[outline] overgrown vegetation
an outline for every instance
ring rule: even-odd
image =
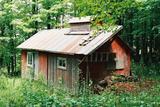
[[[62,86],[61,85],[57,86],[49,86],[45,84],[43,79],[41,79],[37,81],[28,80],[17,78],[9,78],[5,76],[1,75],[0,78],[0,107],[7,107],[5,106],[14,107],[26,106],[31,107],[31,106],[38,107],[91,107],[126,107],[141,106],[152,107],[150,106],[159,107],[160,105],[160,79],[158,76],[154,75],[146,78],[143,74],[143,73],[140,75],[144,77],[139,80],[140,81],[134,82],[127,82],[129,81],[122,82],[118,82],[110,87],[109,87],[104,91],[98,94],[93,94],[92,90],[85,91],[84,90],[82,94],[74,94]],[[149,68],[145,67],[144,69],[140,68],[142,66],[140,65],[134,65],[133,69],[132,69],[135,73],[136,76],[140,69],[141,70],[141,72],[147,72]],[[157,69],[153,69],[151,70],[155,70]]]
[[[24,106],[33,107],[80,107],[116,107],[114,106],[123,107],[141,106],[152,107],[150,106],[159,107],[160,105],[160,76],[159,78],[160,72],[160,50],[159,46],[160,34],[160,19],[159,21],[160,14],[159,10],[160,6],[160,0],[0,0],[0,76],[0,107],[26,107]],[[45,29],[57,28],[66,26],[65,24],[61,25],[61,20],[65,21],[68,16],[87,16],[91,15],[96,19],[92,26],[96,27],[94,23],[102,23],[101,28],[107,29],[108,26],[115,24],[122,24],[124,27],[122,34],[123,39],[130,44],[130,46],[136,50],[132,53],[136,62],[132,64],[132,70],[134,77],[136,77],[138,81],[136,82],[131,82],[125,81],[116,83],[102,92],[98,94],[93,94],[92,90],[87,90],[80,92],[82,94],[76,94],[76,95],[60,85],[61,86],[49,86],[44,83],[43,84],[43,80],[34,81],[30,80],[26,80],[18,78],[11,77],[20,74],[20,51],[16,49],[16,46],[40,30]]]
[[[160,64],[159,63],[155,64],[145,65],[143,62],[137,63],[132,62],[132,69],[133,73],[132,71],[133,75],[133,76],[146,77],[148,77],[160,75],[160,66],[159,68]]]
[[[96,23],[101,23],[102,26],[98,26],[102,29],[106,29],[110,26],[116,24],[124,25],[122,35],[123,39],[136,51],[133,54],[135,61],[139,62],[142,60],[144,64],[149,64],[147,65],[159,63],[160,59],[159,55],[160,51],[159,45],[160,35],[159,37],[160,31],[160,23],[159,19],[160,15],[159,9],[160,5],[160,0],[0,0],[0,68],[6,67],[9,75],[13,76],[20,74],[20,51],[16,49],[16,46],[37,32],[43,29],[50,29],[54,28],[65,27],[66,20],[73,16],[79,16],[77,17],[86,16],[91,16],[95,18],[95,23],[93,23],[93,27],[97,27]]]

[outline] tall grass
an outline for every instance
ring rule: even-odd
[[[91,93],[87,94],[82,94],[78,96],[71,93],[64,88],[62,87],[50,87],[40,81],[32,81],[20,79],[12,79],[2,76],[1,75],[0,84],[0,107],[114,107],[119,106],[117,107],[140,106],[144,106],[148,107],[153,106],[157,107],[160,106],[160,84],[156,84],[155,86],[148,90],[141,90],[140,92],[136,93],[130,93],[126,92],[122,93],[116,93],[113,91],[109,90],[103,91],[100,95]]]
[[[99,95],[97,94],[93,94],[93,92],[89,90],[89,86],[87,90],[81,90],[80,94],[76,95],[66,89],[63,85],[59,85],[59,86],[53,84],[53,85],[48,86],[44,80],[42,79],[35,81],[31,80],[27,80],[20,78],[9,78],[5,76],[0,76],[0,107],[130,107],[142,106],[149,107],[159,107],[160,105],[160,80],[157,75],[159,74],[158,73],[154,68],[159,69],[155,67],[156,66],[150,68],[146,67],[147,68],[142,68],[142,65],[138,65],[134,64],[132,70],[134,75],[143,75],[143,77],[150,75],[151,76],[150,72],[156,72],[157,74],[153,74],[154,78],[151,79],[156,83],[152,85],[154,86],[146,89],[146,90],[143,88],[135,92],[124,92],[118,93],[115,91],[111,89],[106,90]]]
[[[21,96],[22,96],[20,92],[19,88],[22,84],[20,83],[20,79],[16,79],[16,80],[14,79],[16,78],[10,79],[4,76],[0,76],[0,107],[14,107],[23,105],[23,100]]]

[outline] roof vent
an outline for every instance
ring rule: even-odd
[[[91,29],[90,30],[91,17],[89,16],[85,17],[78,18],[80,17],[75,17],[69,20],[70,28],[70,29],[69,33],[66,34],[71,35],[88,35],[89,34]]]

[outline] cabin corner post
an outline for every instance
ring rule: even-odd
[[[77,89],[77,93],[78,95],[82,93],[84,89],[84,85],[85,87],[84,83],[85,79],[83,72],[84,73],[82,66],[82,65],[85,61],[86,57],[85,56],[81,56],[79,55],[77,59],[78,64],[77,62],[78,70],[78,78],[77,83],[78,81]]]
[[[89,68],[89,64],[88,55],[86,58],[86,84],[88,85],[90,80],[90,76],[89,73],[90,75],[89,71],[90,73]]]
[[[23,78],[27,78],[27,51],[23,50],[21,52],[21,77]]]
[[[46,64],[47,62],[46,73],[47,84],[48,86],[50,82],[49,77],[49,72],[48,67],[49,61],[48,63],[49,59],[49,55],[47,54],[46,58],[47,57],[46,61],[47,59]]]
[[[86,59],[86,76],[85,85],[85,89],[84,89],[87,96],[89,96],[90,90],[90,79],[91,81],[90,77],[90,73],[89,64],[89,59],[87,54]]]

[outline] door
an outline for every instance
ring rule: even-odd
[[[27,52],[27,68],[28,74],[27,72],[27,77],[34,79],[37,79],[38,78],[39,64],[39,59],[38,52]]]
[[[48,82],[49,84],[53,84],[53,82],[57,81],[55,80],[56,78],[55,71],[56,73],[56,57],[51,55],[49,55],[48,58]]]
[[[33,55],[33,67],[34,75],[34,79],[38,79],[38,77],[39,71],[38,73],[39,69],[39,57],[38,52],[34,52]]]

